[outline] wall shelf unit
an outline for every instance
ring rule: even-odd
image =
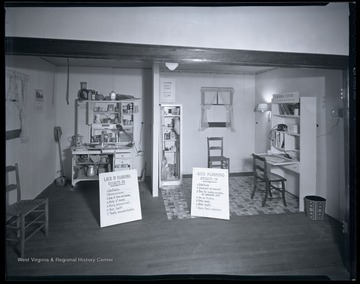
[[[91,126],[90,139],[90,143],[115,143],[119,145],[125,145],[133,142],[134,128],[134,112],[135,114],[134,100],[100,100],[96,101],[87,101],[87,124]],[[123,131],[118,132],[117,124],[122,126]]]
[[[316,195],[316,167],[317,163],[316,158],[316,97],[300,97],[298,92],[291,93],[275,94],[272,100],[271,109],[272,115],[270,140],[271,138],[270,152],[276,154],[289,154],[293,160],[299,162],[299,166],[295,168],[299,175],[299,211],[304,211],[304,197],[308,195]],[[281,125],[286,125],[285,131]],[[284,114],[286,112],[290,113]]]

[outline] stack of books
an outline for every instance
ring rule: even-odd
[[[280,115],[299,115],[300,109],[300,104],[298,103],[292,103],[294,104],[288,103],[284,103],[282,104],[278,104],[279,112]]]

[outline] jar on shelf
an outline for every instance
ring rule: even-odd
[[[112,100],[116,100],[116,93],[114,91],[110,92],[109,96],[110,94],[110,99]]]
[[[101,123],[100,116],[99,114],[96,114],[94,120],[95,123]]]
[[[83,89],[87,89],[87,82],[80,82],[80,88]]]
[[[175,134],[172,130],[170,133],[170,137],[171,139],[175,139]]]

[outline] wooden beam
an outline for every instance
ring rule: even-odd
[[[162,63],[167,62],[190,63],[203,63],[254,66],[289,67],[313,68],[334,69],[348,69],[349,63],[349,57],[340,55],[313,54],[263,51],[226,49],[204,48],[172,46],[137,44],[107,42],[72,40],[53,39],[37,38],[11,37],[5,37],[5,55],[43,56],[73,58],[106,59],[135,62],[155,62]]]

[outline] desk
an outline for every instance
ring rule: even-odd
[[[123,170],[132,169],[133,162],[132,153],[132,147],[125,146],[114,148],[104,147],[102,148],[85,145],[81,147],[72,147],[72,176],[71,183],[73,187],[80,181],[89,181],[98,180],[99,174],[105,172],[118,171]],[[88,171],[89,167],[93,167],[93,171]]]
[[[273,154],[262,153],[258,154],[255,154],[265,158],[268,166],[267,171],[275,172],[277,168],[288,170],[295,173],[295,176],[288,172],[288,176],[284,176],[284,173],[277,173],[283,176],[287,179],[287,186],[290,182],[290,188],[294,187],[294,192],[290,192],[297,195],[295,188],[299,188],[299,196],[302,196],[307,193],[308,189],[304,187],[305,183],[301,182],[301,178],[307,178],[305,177],[301,177],[300,172],[300,161],[294,158],[292,159],[287,158],[280,154]],[[303,211],[301,201],[299,197],[299,211]],[[287,190],[289,191],[289,186]]]
[[[296,159],[290,159],[278,154],[270,154],[263,153],[259,154],[256,154],[263,157],[265,157],[267,162],[270,166],[269,168],[271,169],[271,166],[275,166],[282,167],[289,170],[299,173],[299,164],[300,162]]]

